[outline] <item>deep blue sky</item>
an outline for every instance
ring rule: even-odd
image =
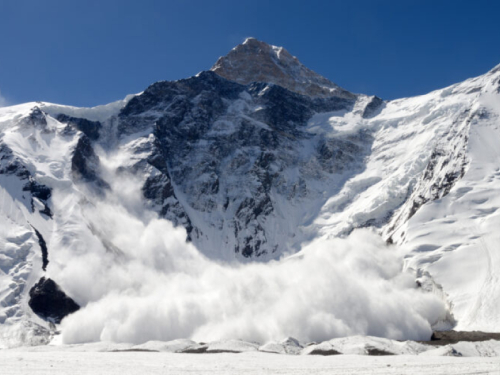
[[[162,1],[144,0],[99,1],[89,0],[0,0],[0,91],[10,104],[39,100],[81,106],[99,105],[122,98],[127,94],[141,91],[154,81],[184,78],[210,68],[216,59],[249,36],[286,48],[307,66],[351,91],[377,95],[386,99],[422,94],[483,73],[500,63],[500,1],[355,0],[295,1],[227,0],[166,0]]]

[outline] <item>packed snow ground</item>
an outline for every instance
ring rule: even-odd
[[[104,342],[80,345],[52,345],[0,350],[0,360],[2,364],[2,374],[93,374],[97,373],[110,374],[164,373],[173,374],[297,374],[440,374],[500,374],[500,341],[489,341],[472,343],[466,342],[437,347],[411,342],[399,342],[372,337],[350,337],[307,346],[291,338],[278,342],[270,342],[264,345],[236,340],[220,341],[201,345],[190,340],[176,340],[169,342],[152,341],[141,345],[108,343]],[[398,355],[366,355],[370,353],[393,353]],[[332,349],[346,354],[332,356]],[[205,353],[199,350],[205,348]]]
[[[84,352],[62,351],[38,352],[0,351],[3,375],[60,374],[114,374],[121,375],[145,373],[150,374],[218,374],[223,375],[246,374],[291,374],[295,375],[324,374],[406,374],[410,375],[421,374],[457,375],[462,374],[500,374],[500,357],[486,358],[470,357],[460,358],[454,357],[410,356],[406,355],[377,357],[352,355],[332,356],[287,356],[256,352],[248,352],[240,354],[231,354],[227,353],[202,355],[198,354],[153,353],[143,352]]]
[[[297,357],[293,358],[261,353],[247,353],[236,356],[229,354],[216,354],[205,356],[193,354],[145,353],[62,353],[58,352],[42,353],[21,353],[9,352],[0,354],[3,375],[17,374],[135,374],[147,372],[149,374],[228,374],[312,374],[431,374],[500,374],[500,358],[470,358],[430,357],[423,360],[419,357],[402,356],[394,357],[364,357],[352,356],[330,357]]]

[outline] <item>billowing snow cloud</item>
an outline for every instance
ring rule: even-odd
[[[8,105],[8,103],[4,96],[3,97],[0,89],[0,107],[3,107]]]
[[[96,239],[62,233],[52,241],[55,253],[48,272],[84,308],[63,320],[62,333],[64,343],[77,343],[103,340],[107,341],[141,343],[151,340],[170,340],[178,338],[189,338],[200,341],[234,338],[264,342],[289,336],[305,341],[320,341],[336,337],[356,334],[380,336],[396,339],[426,339],[430,337],[432,324],[446,316],[445,306],[439,298],[416,288],[413,275],[402,272],[402,257],[397,248],[387,246],[379,236],[367,230],[357,231],[346,239],[318,240],[305,247],[300,255],[269,263],[223,264],[207,259],[192,245],[185,241],[185,231],[145,211],[138,184],[117,176],[112,180],[114,191],[106,200],[95,205],[89,204],[84,213],[97,236],[105,239],[106,246]],[[65,203],[64,193],[55,191],[54,203]]]

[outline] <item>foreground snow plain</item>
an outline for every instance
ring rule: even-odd
[[[402,342],[374,337],[353,336],[346,338],[335,339],[318,344],[305,345],[291,338],[278,342],[271,342],[264,345],[237,340],[220,341],[204,344],[185,339],[166,342],[152,341],[139,345],[106,342],[72,345],[52,345],[0,350],[2,374],[134,374],[138,373],[159,374],[308,374],[500,374],[500,341],[466,342],[441,346],[426,345],[411,341]],[[337,351],[345,354],[335,355]]]
[[[152,374],[293,374],[408,374],[500,374],[500,357],[489,358],[467,357],[463,358],[447,357],[397,356],[376,357],[351,355],[337,356],[288,356],[255,352],[236,354],[225,353],[208,355],[140,352],[76,352],[64,351],[36,352],[0,351],[0,357],[3,375],[17,374],[118,374],[122,375],[143,373]]]

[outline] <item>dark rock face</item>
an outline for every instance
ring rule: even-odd
[[[297,58],[281,47],[272,46],[264,42],[248,37],[245,42],[232,49],[226,56],[219,58],[211,70],[225,78],[245,85],[255,82],[269,82],[285,88],[290,91],[313,97],[329,97],[334,96],[354,99],[355,95],[341,88],[332,82],[307,68],[299,62]]]
[[[34,179],[30,178],[29,180],[23,188],[23,191],[27,191],[31,192],[32,196],[44,201],[48,200],[51,196],[52,190],[47,186],[40,184],[36,181]]]
[[[371,143],[372,139],[370,133],[365,131],[361,131],[356,134],[341,139],[335,138],[323,139],[319,142],[317,150],[318,154],[318,160],[323,169],[329,173],[342,173],[347,168],[351,168],[359,160],[359,156],[365,154],[365,149],[366,145]]]
[[[286,132],[290,135],[300,135],[303,128],[315,112],[322,112],[337,111],[343,109],[351,109],[356,100],[335,97],[327,98],[313,98],[294,93],[280,86],[263,83],[253,83],[248,86],[248,91],[257,102],[262,105],[260,110],[255,112],[252,117],[269,125],[275,131]]]
[[[82,135],[79,140],[75,148],[71,162],[71,168],[73,176],[77,181],[82,180],[88,183],[94,183],[97,188],[104,189],[110,188],[109,186],[105,181],[101,179],[98,173],[99,163],[99,158],[95,153],[90,140],[86,135]]]
[[[194,228],[190,220],[183,207],[179,202],[167,173],[163,175],[151,176],[146,181],[143,187],[143,194],[145,198],[153,202],[156,206],[161,207],[159,214],[163,217],[167,217],[176,225],[182,225],[186,229],[188,241],[191,241],[191,234]]]
[[[363,159],[367,154],[373,140],[369,132],[363,131],[343,137],[330,138],[310,132],[307,128],[308,121],[315,113],[353,109],[357,98],[333,97],[318,98],[301,95],[276,85],[261,83],[252,83],[246,86],[225,79],[212,72],[203,72],[195,77],[173,82],[159,82],[152,85],[141,95],[134,97],[118,115],[117,133],[126,136],[138,132],[151,131],[153,136],[148,138],[149,156],[146,163],[156,171],[147,173],[142,193],[163,217],[186,228],[189,238],[202,247],[208,236],[220,236],[211,247],[227,247],[245,258],[279,255],[279,245],[268,228],[274,226],[268,222],[283,220],[275,196],[282,196],[293,205],[301,205],[312,194],[310,185],[317,181],[326,181],[348,170],[363,168]],[[79,173],[85,176],[88,168],[79,160],[92,158],[90,152],[76,159]],[[89,147],[82,143],[83,152]]]
[[[35,212],[35,206],[33,198],[37,198],[44,205],[43,209],[38,212],[52,218],[53,215],[48,202],[52,194],[51,188],[36,181],[36,180],[31,174],[21,160],[14,156],[13,151],[6,145],[0,142],[0,174],[13,175],[20,179],[22,181],[26,181],[23,187],[23,191],[29,192],[31,195],[31,208],[32,212]]]
[[[42,254],[42,267],[43,271],[46,271],[46,268],[49,262],[48,259],[48,249],[45,241],[43,237],[39,231],[35,228],[33,227],[34,230],[38,239]]]
[[[32,126],[44,129],[46,129],[47,125],[47,123],[46,114],[37,107],[34,107],[31,112],[29,116],[28,116],[22,120],[23,123],[28,126]]]
[[[63,318],[72,313],[77,311],[80,307],[69,297],[65,294],[53,280],[42,277],[37,284],[35,284],[29,293],[30,296],[29,305],[33,312],[43,319],[54,323],[59,324]]]
[[[449,331],[434,331],[431,337],[430,341],[422,342],[430,345],[443,345],[454,344],[462,341],[475,342],[493,340],[500,340],[500,333],[496,333],[477,331],[456,331],[453,330]]]
[[[467,155],[468,136],[470,125],[478,116],[483,116],[487,114],[481,112],[471,113],[468,109],[463,111],[450,129],[448,133],[443,135],[438,141],[425,170],[413,190],[408,194],[408,198],[400,210],[395,214],[391,220],[388,231],[391,242],[400,238],[392,238],[394,231],[401,223],[406,221],[413,217],[416,213],[425,203],[445,197],[451,190],[455,183],[463,177],[466,171],[469,162]]]
[[[211,72],[201,72],[198,76],[173,82],[165,81],[155,83],[148,87],[142,95],[132,98],[121,112],[120,117],[125,118],[131,115],[139,115],[152,109],[160,109],[163,113],[171,104],[175,104],[178,108],[178,103],[184,99],[192,99],[203,91],[216,93],[220,98],[237,99],[240,92],[244,91],[245,86],[224,79]]]
[[[63,114],[59,114],[56,118],[59,122],[68,124],[68,126],[72,127],[81,131],[91,140],[94,141],[98,139],[100,134],[100,131],[102,127],[101,123],[97,121],[91,121],[86,119],[80,118],[71,117]]]
[[[27,183],[23,186],[23,191],[28,191],[31,193],[32,197],[37,198],[44,204],[44,208],[39,212],[51,218],[54,216],[48,205],[47,201],[51,197],[52,193],[52,189],[45,185],[40,184],[30,176]],[[32,212],[35,212],[34,202],[32,198],[31,203]]]
[[[16,157],[14,155],[10,147],[3,143],[0,143],[0,174],[13,175],[17,176],[22,180],[28,179],[30,177],[30,173],[21,161]]]
[[[341,355],[342,353],[334,349],[325,349],[315,348],[308,354],[311,355],[317,355],[326,356],[337,355]]]
[[[51,218],[52,218],[52,212],[49,207],[48,201],[52,194],[52,189],[45,185],[39,183],[32,175],[21,159],[15,156],[11,148],[5,144],[0,142],[0,174],[13,175],[17,177],[22,181],[26,181],[22,190],[31,194],[31,208],[32,212],[35,212],[35,206],[33,198],[37,198],[45,207],[39,212]],[[21,119],[20,123],[25,126],[40,127],[45,130],[47,126],[47,121],[45,113],[41,111],[38,107],[34,107],[29,116]]]
[[[334,138],[308,129],[308,122],[317,112],[352,111],[358,99],[357,95],[306,96],[274,84],[255,82],[245,85],[233,82],[209,70],[191,78],[172,82],[157,82],[129,101],[116,118],[106,124],[106,134],[118,134],[118,141],[130,135],[143,134],[136,138],[131,153],[133,160],[121,169],[141,174],[145,182],[141,191],[148,202],[161,216],[186,229],[188,237],[205,253],[232,253],[241,258],[277,259],[285,248],[282,238],[293,238],[300,222],[290,225],[285,212],[291,207],[295,210],[318,210],[325,191],[330,185],[341,186],[342,173],[362,169],[373,140],[368,130]],[[75,129],[81,131],[71,159],[71,171],[74,182],[84,182],[100,196],[110,187],[100,175],[100,160],[94,149],[95,142],[107,142],[101,136],[103,123],[59,114],[57,120],[69,126],[61,133],[75,135]],[[51,218],[52,214],[47,203],[52,193],[50,188],[37,182],[17,158],[10,157],[7,149],[0,154],[0,172],[15,174],[26,181],[23,190],[32,193],[32,211],[38,198],[45,206],[39,211]],[[24,121],[27,126],[47,127],[48,116],[36,107]],[[368,106],[376,107],[376,100]],[[294,212],[291,216],[302,218]]]
[[[362,117],[365,118],[369,118],[373,116],[378,113],[383,106],[384,102],[380,97],[374,96],[366,106],[363,112]]]
[[[368,346],[367,348],[366,346],[366,351],[367,355],[374,356],[383,356],[394,355],[396,354],[385,350],[373,347]]]
[[[181,353],[194,354],[198,354],[207,353],[208,345],[200,345],[202,344],[191,347],[189,347],[178,352]]]

